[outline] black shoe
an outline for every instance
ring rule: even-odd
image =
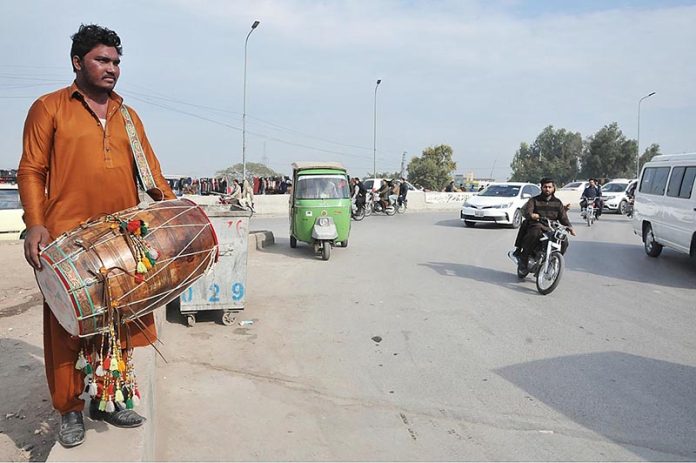
[[[512,256],[519,259],[519,258],[521,255],[521,250],[518,248],[516,248],[514,252],[513,251]]]
[[[68,448],[77,446],[83,443],[85,439],[85,430],[82,412],[71,411],[61,416],[61,421],[60,430],[58,434],[58,440],[63,447]]]
[[[528,258],[522,257],[521,256],[518,260],[518,264],[517,269],[518,273],[524,273],[524,274],[528,273],[528,267],[529,263]]]
[[[147,420],[132,409],[124,409],[109,413],[98,409],[99,401],[91,401],[90,406],[90,418],[95,421],[104,421],[114,426],[124,428],[134,428],[140,426]]]

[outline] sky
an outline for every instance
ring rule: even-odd
[[[97,23],[117,31],[124,43],[120,79],[115,89],[145,122],[146,131],[166,174],[204,178],[242,161],[242,125],[245,40],[254,20],[261,21],[247,41],[246,162],[263,162],[280,173],[288,174],[293,161],[340,161],[356,176],[366,176],[376,162],[377,172],[400,170],[403,156],[408,161],[428,147],[444,144],[452,146],[458,172],[504,180],[510,175],[510,163],[521,142],[531,143],[548,124],[590,136],[614,121],[628,138],[637,139],[639,99],[652,92],[657,93],[640,104],[640,146],[658,143],[663,153],[696,152],[696,0],[478,1],[357,0],[335,1],[283,0],[185,0],[91,1],[0,0],[0,169],[16,168],[21,157],[23,124],[29,106],[39,96],[69,85],[74,77],[70,65],[70,36],[83,24]]]

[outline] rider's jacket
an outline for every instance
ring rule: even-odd
[[[553,195],[546,197],[542,194],[540,194],[530,199],[525,205],[523,213],[527,220],[531,220],[531,213],[537,213],[542,218],[559,221],[563,225],[569,227],[571,226],[567,216],[566,210],[562,202]],[[533,223],[535,222],[530,222],[530,227]]]
[[[584,189],[582,196],[584,198],[601,198],[601,188],[599,187],[595,187],[589,186]]]

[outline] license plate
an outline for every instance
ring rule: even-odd
[[[484,211],[480,210],[475,210],[474,212],[474,216],[477,217],[483,217],[484,215]]]

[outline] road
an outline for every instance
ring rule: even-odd
[[[557,290],[548,296],[539,295],[531,278],[520,283],[506,255],[517,231],[491,227],[464,228],[454,212],[370,217],[353,225],[348,249],[336,248],[327,263],[316,258],[307,245],[289,248],[287,218],[252,218],[251,229],[272,229],[278,243],[249,259],[248,306],[241,318],[254,321],[254,325],[229,327],[203,321],[190,328],[174,323],[167,324],[164,335],[169,363],[159,368],[157,459],[209,460],[696,460],[696,345],[692,331],[696,325],[696,267],[687,257],[667,250],[657,259],[646,257],[626,218],[606,215],[591,229],[580,223],[577,211],[571,214],[578,231],[566,255],[567,270]]]

